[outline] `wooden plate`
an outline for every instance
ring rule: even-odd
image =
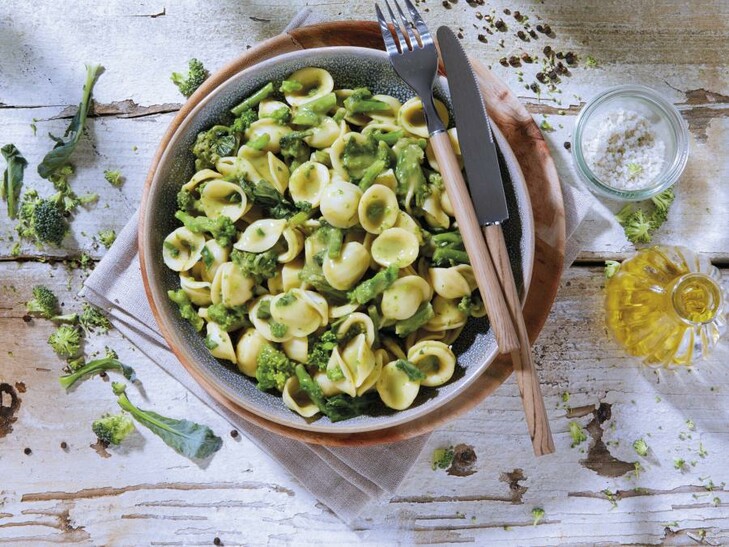
[[[536,338],[546,319],[556,294],[562,270],[565,238],[563,201],[555,167],[540,131],[528,113],[506,86],[483,67],[477,69],[490,115],[506,137],[524,173],[533,207],[535,227],[535,259],[531,285],[525,304],[525,318],[532,342]],[[347,434],[320,433],[291,428],[271,422],[242,408],[221,394],[200,377],[195,378],[216,400],[245,419],[269,431],[306,442],[337,446],[367,445],[398,441],[425,433],[470,409],[496,389],[512,372],[510,358],[501,356],[492,363],[485,372],[455,400],[419,419],[387,429],[361,433]],[[377,23],[366,21],[327,23],[296,29],[263,42],[251,49],[209,78],[183,107],[165,136],[164,144],[171,136],[176,126],[202,98],[232,75],[261,61],[289,52],[312,48],[345,45],[383,49],[381,37]],[[150,173],[154,173],[160,158],[159,153],[154,159]],[[150,291],[145,279],[145,288],[151,301]],[[146,183],[151,185],[151,174]],[[155,317],[158,310],[152,306]]]

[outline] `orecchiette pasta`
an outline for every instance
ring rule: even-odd
[[[322,68],[306,67],[291,74],[278,85],[268,84],[234,108],[235,121],[229,126],[219,125],[200,133],[193,149],[197,171],[182,186],[177,198],[182,224],[165,238],[161,250],[165,264],[179,275],[180,288],[169,295],[198,331],[205,324],[205,343],[214,357],[233,364],[263,390],[279,394],[287,408],[309,420],[321,414],[335,422],[368,411],[374,400],[393,410],[404,410],[414,403],[421,388],[433,389],[452,379],[457,359],[450,347],[469,318],[482,316],[485,312],[443,182],[430,146],[420,100],[414,97],[403,104],[398,98],[360,88],[335,90],[332,76]],[[442,101],[435,101],[439,115],[447,125],[449,115]],[[457,136],[453,128],[448,132],[457,151]]]

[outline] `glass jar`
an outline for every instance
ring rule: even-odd
[[[642,357],[646,365],[687,365],[709,354],[726,330],[728,296],[721,284],[720,271],[708,259],[684,247],[656,246],[641,251],[622,263],[617,273],[607,280],[605,306],[607,328],[631,355]]]

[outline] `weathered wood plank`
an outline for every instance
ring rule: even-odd
[[[226,435],[231,427],[116,335],[92,338],[89,351],[111,345],[136,369],[144,384],[145,405],[170,415],[187,416],[211,425],[225,440],[223,448],[204,469],[175,454],[146,430],[135,433],[129,444],[102,457],[91,446],[95,441],[89,425],[95,417],[115,406],[108,382],[96,377],[65,395],[55,381],[61,364],[44,342],[52,328],[44,321],[23,322],[23,305],[33,283],[45,282],[60,294],[71,295],[81,286],[79,273],[69,275],[62,266],[32,263],[0,264],[0,327],[12,353],[0,371],[0,381],[13,385],[22,401],[12,433],[0,440],[0,458],[8,468],[22,471],[2,481],[0,535],[8,541],[86,540],[92,543],[167,541],[208,544],[217,536],[226,544],[303,541],[386,543],[428,543],[437,541],[541,544],[611,542],[653,543],[707,531],[707,538],[718,543],[727,539],[729,492],[721,483],[729,481],[722,454],[729,441],[724,401],[729,379],[721,365],[729,355],[726,346],[691,371],[666,372],[642,368],[606,338],[601,318],[602,270],[576,267],[568,270],[553,311],[536,349],[558,454],[537,460],[533,459],[515,384],[511,381],[471,413],[437,431],[394,499],[374,506],[350,530],[320,505],[247,440]],[[429,469],[432,449],[461,443],[471,446],[477,458],[473,475],[462,477]],[[573,420],[587,428],[588,440],[573,449],[567,426]],[[631,442],[644,437],[651,449],[647,458],[637,456]],[[531,526],[531,509],[537,506],[545,508],[546,518],[538,527]],[[617,466],[613,461],[626,462],[620,476],[604,476]],[[682,472],[673,468],[675,458],[685,458],[688,468]],[[603,492],[606,488],[618,496],[615,509]],[[607,455],[593,448],[598,437],[605,445]],[[69,296],[63,296],[66,310],[78,304]],[[645,469],[636,477],[632,469],[636,460]],[[591,411],[601,403],[601,424]],[[685,420],[693,420],[695,430],[689,430]],[[708,455],[699,456],[699,442]],[[706,490],[712,480],[716,490]],[[568,404],[561,399],[569,391]]]

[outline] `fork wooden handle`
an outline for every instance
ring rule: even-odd
[[[484,226],[483,231],[495,267],[499,275],[511,316],[516,329],[520,345],[519,349],[512,352],[511,356],[519,389],[522,399],[529,433],[532,440],[534,452],[538,456],[553,453],[555,449],[538,377],[536,370],[526,327],[501,225]]]
[[[449,138],[445,131],[432,135],[430,139],[459,228],[462,235],[466,251],[469,257],[477,284],[487,309],[489,318],[499,348],[502,353],[512,352],[519,349],[519,342],[492,258],[488,250],[467,188]]]

